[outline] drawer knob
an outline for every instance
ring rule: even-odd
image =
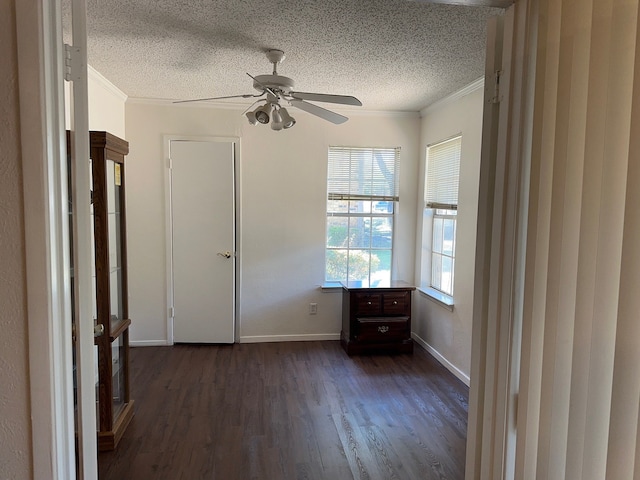
[[[395,299],[393,302],[393,305],[397,305],[398,303]]]
[[[373,302],[369,301],[368,300],[367,305],[371,305],[372,303]]]
[[[380,326],[376,329],[381,333],[385,333],[389,331],[389,327],[387,326]]]

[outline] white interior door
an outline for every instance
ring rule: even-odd
[[[206,141],[172,140],[170,144],[171,173],[172,257],[173,287],[173,325],[174,341],[178,343],[233,343],[235,326],[235,204],[234,143],[230,141]]]

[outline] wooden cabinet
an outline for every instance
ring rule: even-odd
[[[97,346],[98,368],[97,394],[98,410],[98,450],[111,450],[116,447],[133,415],[133,402],[130,398],[129,387],[129,327],[131,323],[128,309],[125,194],[125,155],[129,152],[128,142],[106,132],[91,131],[90,136],[90,151],[92,179],[92,204],[91,208],[94,240],[94,259],[95,311],[98,330],[104,329],[103,333],[94,339]]]
[[[343,283],[343,303],[341,344],[348,354],[387,352],[402,353],[413,353],[413,342],[411,338],[411,296],[415,287],[404,282],[396,281],[384,286],[376,286],[372,287],[360,281]]]

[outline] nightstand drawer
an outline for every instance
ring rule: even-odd
[[[410,300],[411,296],[410,292],[389,292],[382,295],[383,313],[386,315],[410,315],[410,311],[411,305]]]
[[[381,294],[360,293],[354,294],[355,306],[355,315],[376,315],[381,313],[382,309],[381,298]]]
[[[383,342],[401,340],[406,339],[408,334],[409,316],[404,317],[372,318],[356,318],[356,328],[357,332],[354,338],[358,341],[365,342]]]

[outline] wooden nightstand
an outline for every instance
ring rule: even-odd
[[[415,287],[401,281],[394,281],[383,285],[369,286],[366,282],[356,281],[342,283],[343,291],[343,305],[341,343],[347,354],[372,353],[413,353],[413,342],[411,338],[411,296]]]

